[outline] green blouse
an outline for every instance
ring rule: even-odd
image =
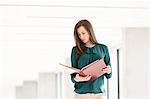
[[[96,44],[95,46],[91,47],[87,47],[84,54],[83,53],[77,61],[76,56],[76,47],[74,47],[72,48],[71,57],[71,61],[72,67],[74,67],[78,69],[80,69],[84,67],[86,65],[98,59],[104,58],[104,62],[107,63],[105,64],[111,66],[109,53],[108,48],[106,45],[102,44]],[[83,82],[77,82],[74,80],[75,74],[70,74],[71,76],[71,80],[74,84],[74,88],[75,88],[74,90],[75,92],[80,94],[91,93],[103,93],[105,92],[104,83],[104,75],[107,79],[111,78],[112,74],[112,72],[109,74],[107,74],[107,73],[102,76],[99,77],[95,80],[90,82],[85,81]]]

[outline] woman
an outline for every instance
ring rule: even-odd
[[[107,79],[111,78],[112,75],[111,68],[110,58],[107,46],[103,44],[99,44],[96,39],[94,33],[91,23],[87,20],[81,20],[75,25],[74,32],[75,44],[77,45],[72,48],[71,57],[72,68],[73,67],[80,69],[87,65],[88,64],[93,62],[98,59],[104,58],[104,61],[107,66],[107,68],[103,69],[104,75],[101,76],[96,79],[96,80],[88,82],[91,78],[91,77],[92,76],[88,75],[85,77],[80,76],[79,74],[74,74],[76,73],[71,74],[71,79],[74,84],[74,91],[75,93],[74,98],[77,99],[104,99],[105,94],[104,81],[104,77],[108,78]]]

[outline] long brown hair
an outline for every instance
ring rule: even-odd
[[[74,30],[74,37],[76,45],[76,55],[78,60],[79,58],[85,51],[86,47],[85,47],[83,42],[82,42],[78,36],[78,34],[77,29],[81,26],[82,26],[87,30],[89,34],[89,38],[90,40],[93,44],[97,44],[98,43],[95,36],[93,28],[90,22],[89,21],[84,19],[85,20],[81,20],[75,25]]]

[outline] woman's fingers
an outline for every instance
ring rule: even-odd
[[[104,73],[108,73],[108,75],[111,71],[111,67],[108,66],[102,70]]]
[[[112,69],[109,67],[107,67],[102,70],[105,71]]]
[[[86,81],[90,80],[91,78],[90,74],[89,76],[86,76]]]
[[[80,76],[81,77],[81,81],[88,81],[92,78],[90,77],[92,76],[88,75],[84,77]]]
[[[89,75],[86,76],[82,78],[84,79],[81,80],[85,81],[89,81],[91,78],[91,76]]]
[[[77,73],[75,79],[77,82],[88,81],[92,78],[91,77],[90,75],[84,76],[86,77],[81,76],[78,74]]]

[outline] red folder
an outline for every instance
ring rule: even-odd
[[[102,69],[106,68],[106,65],[103,59],[99,59],[101,60],[97,60],[87,65],[80,70],[81,69],[78,69],[71,67],[61,64],[59,65],[62,65],[71,69],[74,69],[76,71],[73,73],[79,73],[80,76],[84,76],[91,75],[92,76],[90,80],[91,81],[92,81],[101,76],[105,73],[102,72]]]

